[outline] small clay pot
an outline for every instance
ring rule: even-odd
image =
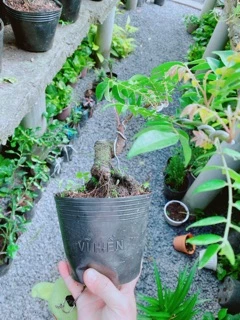
[[[168,202],[167,202],[164,207],[164,215],[165,219],[168,223],[169,224],[173,226],[179,226],[186,222],[189,218],[189,212],[188,208],[183,202],[176,200],[172,200]],[[185,214],[184,215],[184,219],[180,220],[178,220],[178,215],[176,211],[176,219],[173,219],[175,218],[169,216],[169,212],[168,208],[170,208],[170,206],[174,206],[174,205],[178,206],[176,208],[177,211],[181,210],[181,208],[187,213]]]
[[[196,250],[196,246],[195,245],[187,244],[186,242],[188,239],[193,237],[194,236],[190,233],[189,233],[185,235],[176,236],[174,239],[173,243],[174,249],[180,252],[191,255],[194,254],[195,250]]]
[[[62,110],[56,117],[59,121],[63,121],[65,120],[70,116],[71,112],[71,108],[72,107],[68,106],[63,109]]]

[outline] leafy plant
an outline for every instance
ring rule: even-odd
[[[121,27],[115,24],[114,25],[114,26],[111,49],[111,55],[112,55],[117,58],[126,58],[135,48],[135,39],[128,36],[131,34],[137,31],[138,29],[130,25],[130,18],[128,15],[127,21],[124,28]]]
[[[157,298],[149,297],[150,296],[139,295],[139,299],[144,302],[142,304],[138,303],[138,310],[142,311],[143,315],[139,315],[137,319],[146,320],[148,319],[151,320],[163,319],[168,320],[172,319],[181,320],[188,320],[192,319],[195,314],[197,314],[197,310],[195,308],[197,303],[199,303],[198,296],[198,292],[188,297],[188,295],[196,270],[196,265],[188,272],[187,268],[180,272],[178,278],[176,289],[173,291],[163,285],[158,271],[156,265],[154,265],[155,280],[157,287]]]
[[[165,183],[170,186],[171,189],[177,191],[181,191],[183,188],[186,181],[186,173],[187,175],[186,169],[184,165],[184,161],[183,156],[181,152],[181,149],[180,149],[176,151],[174,155],[170,158],[165,170]]]
[[[203,315],[203,319],[202,320],[233,320],[239,320],[240,318],[240,314],[233,315],[229,314],[228,315],[227,309],[220,309],[218,313],[218,315],[216,319],[212,312],[207,312]]]
[[[184,18],[184,23],[187,29],[189,26],[189,25],[193,24],[194,25],[199,25],[200,23],[200,18],[197,16],[192,14],[190,15],[185,15]]]
[[[237,256],[236,254],[235,264],[233,265],[231,265],[229,261],[226,257],[222,256],[221,255],[218,259],[217,272],[217,276],[218,280],[222,280],[227,276],[231,275],[231,277],[236,278],[234,279],[240,280],[240,254],[238,254]]]

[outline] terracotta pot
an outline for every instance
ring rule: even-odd
[[[63,109],[62,110],[56,117],[58,120],[63,121],[67,119],[67,117],[69,117],[71,113],[71,107],[69,106],[67,107],[66,107]]]
[[[173,245],[176,251],[182,252],[191,255],[195,252],[196,246],[194,245],[187,244],[186,242],[188,239],[193,237],[194,236],[190,233],[187,233],[189,234],[177,236],[174,238]]]
[[[179,226],[186,222],[189,218],[189,212],[188,208],[183,202],[176,200],[172,200],[168,202],[167,202],[164,207],[164,215],[165,219],[168,223],[169,224],[173,226]],[[184,219],[180,221],[178,220],[176,220],[170,217],[169,214],[168,207],[172,204],[176,204],[180,207],[178,209],[182,208],[185,209],[186,213]]]

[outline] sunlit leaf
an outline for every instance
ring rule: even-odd
[[[194,193],[206,192],[209,191],[221,189],[226,186],[227,186],[227,182],[223,180],[219,179],[213,179],[208,181],[207,181],[197,187],[194,191]]]
[[[217,244],[213,244],[209,246],[208,246],[202,258],[199,262],[199,267],[200,269],[204,267],[211,258],[216,254],[217,254],[221,246],[222,245]]]
[[[227,148],[224,148],[223,150],[224,154],[228,155],[234,159],[235,160],[240,160],[240,152]]]
[[[223,244],[225,245],[222,247],[220,252],[218,253],[221,255],[225,255],[231,264],[234,265],[235,263],[235,257],[231,244],[230,245],[229,241],[227,241]]]
[[[197,245],[207,245],[215,243],[222,241],[223,238],[221,236],[213,234],[201,234],[203,235],[194,236],[194,237],[187,240],[186,242],[189,243]]]
[[[205,218],[198,221],[192,224],[185,229],[188,230],[193,227],[199,227],[213,225],[224,223],[228,222],[227,221],[227,219],[221,216],[215,216],[213,217]]]

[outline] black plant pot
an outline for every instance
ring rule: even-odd
[[[33,52],[44,52],[49,50],[52,46],[54,37],[59,19],[60,18],[62,5],[56,0],[52,0],[57,4],[59,9],[55,11],[37,12],[26,12],[18,11],[12,8],[6,4],[6,0],[3,0],[4,5],[9,17],[15,37],[17,45],[22,49]]]
[[[218,297],[218,301],[220,305],[224,308],[227,308],[229,313],[232,314],[236,314],[240,313],[240,282],[230,277],[226,277],[223,283],[219,289]]]
[[[0,277],[6,275],[9,270],[11,266],[13,260],[11,259],[6,259],[6,262],[5,263],[0,265]]]
[[[150,194],[145,195],[119,198],[63,198],[55,196],[56,204],[62,237],[66,255],[72,269],[74,278],[83,284],[83,272],[90,267],[95,269],[109,278],[117,285],[129,282],[138,276],[140,272],[141,264],[145,243],[145,238],[150,200]]]
[[[184,181],[184,186],[182,190],[180,191],[173,190],[168,184],[167,185],[164,178],[164,196],[169,200],[181,200],[183,198],[187,191],[189,186],[188,179],[186,176],[186,181]]]
[[[10,22],[7,15],[5,8],[3,4],[3,0],[0,0],[0,19],[3,21],[4,25],[10,24]]]
[[[163,6],[165,1],[166,0],[154,0],[154,4],[161,6]]]
[[[74,23],[78,18],[80,9],[81,1],[82,0],[59,0],[62,4],[63,5],[61,17],[61,20]]]
[[[0,18],[0,74],[2,70],[2,64],[3,48],[3,43],[4,29],[4,25],[2,20]]]

